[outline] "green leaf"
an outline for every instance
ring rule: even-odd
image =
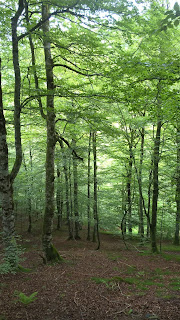
[[[177,26],[179,25],[180,21],[179,20],[175,20],[174,22],[174,26],[178,27]]]
[[[175,12],[180,11],[180,8],[178,3],[176,2],[174,5],[174,10],[177,11]]]

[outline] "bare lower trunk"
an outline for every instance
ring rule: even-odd
[[[77,159],[73,152],[73,172],[74,190],[74,207],[75,225],[75,239],[78,240],[80,239],[79,232],[79,219],[78,202],[78,184],[77,167]],[[74,140],[73,143],[73,148],[75,149],[76,144]]]
[[[90,168],[91,170],[90,166],[90,162],[91,148],[91,133],[90,131],[89,138],[88,155],[88,174],[87,191],[87,198],[88,196],[87,202],[88,200],[87,205],[87,212],[88,224],[88,228],[87,239],[89,242],[90,238],[90,230],[91,226],[90,215]]]
[[[97,198],[97,154],[96,137],[96,132],[93,132],[92,137],[93,145],[93,149],[94,167],[94,203],[93,207],[94,221],[93,241],[94,243],[96,240],[96,235],[97,237],[98,244],[97,249],[97,251],[100,247],[100,243],[99,228],[99,219],[98,215]]]
[[[143,240],[144,236],[144,227],[143,210],[143,203],[142,194],[140,190],[139,199],[139,233],[141,241]],[[145,133],[144,128],[142,128],[141,135],[141,151],[140,155],[139,172],[139,182],[141,190],[142,190],[142,168],[144,152],[144,137]]]
[[[152,252],[157,253],[158,251],[156,240],[156,234],[157,214],[157,206],[159,191],[158,172],[159,160],[160,154],[159,148],[160,150],[160,143],[161,125],[162,127],[161,121],[158,121],[157,124],[156,136],[155,138],[154,145],[153,164],[153,188],[152,207],[152,217],[150,229],[151,237],[151,242]]]

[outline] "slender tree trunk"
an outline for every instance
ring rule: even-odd
[[[143,210],[143,201],[141,192],[139,192],[139,233],[141,241],[143,240],[144,236],[144,227]],[[144,152],[144,140],[145,132],[144,128],[142,128],[141,135],[141,150],[140,155],[139,172],[139,183],[141,186],[141,191],[142,189],[142,168]]]
[[[35,87],[38,92],[39,90],[39,82],[36,70],[36,62],[35,53],[34,44],[33,42],[31,33],[28,35],[30,47],[31,52],[32,62],[33,69],[32,69],[34,77]],[[44,114],[42,102],[41,97],[38,97],[37,100],[38,100],[39,108],[41,115],[44,119],[46,119],[46,115]],[[29,17],[28,6],[28,2],[25,0],[25,14],[27,25],[28,28],[29,26]]]
[[[91,225],[90,208],[90,175],[91,171],[90,162],[91,158],[90,160],[91,152],[91,133],[90,131],[89,138],[88,155],[88,173],[87,190],[87,213],[88,223],[88,227],[87,240],[90,241],[90,231]]]
[[[133,164],[132,157],[132,148],[130,145],[129,150],[129,161],[128,165],[127,182],[127,210],[128,228],[128,232],[131,238],[132,234],[132,204],[131,193],[132,175],[132,162]]]
[[[77,165],[77,159],[74,153],[73,154],[73,172],[74,190],[74,207],[75,225],[75,239],[78,240],[80,239],[79,232],[79,218],[78,201],[78,182]],[[76,145],[76,143],[73,139],[73,149],[75,149]]]
[[[71,220],[70,209],[69,191],[68,171],[67,164],[66,155],[65,155],[63,142],[60,139],[59,141],[62,152],[63,164],[64,171],[65,183],[65,198],[66,208],[67,220],[69,236],[68,238],[69,240],[73,239],[73,233]]]
[[[42,19],[47,21],[42,25],[43,33],[43,41],[45,60],[46,77],[47,85],[47,93],[48,91],[47,100],[47,138],[46,161],[46,175],[45,198],[45,211],[43,225],[43,230],[42,241],[45,257],[47,261],[60,261],[61,259],[59,254],[52,244],[52,234],[54,211],[54,161],[55,145],[56,141],[55,136],[55,122],[54,99],[53,91],[54,89],[53,68],[53,64],[51,54],[51,47],[49,37],[49,20],[46,20],[49,14],[49,5],[42,5]]]
[[[27,187],[27,209],[29,225],[28,226],[28,232],[31,233],[32,229],[32,204],[31,200],[32,190],[32,161],[31,148],[30,151],[30,156],[31,168],[31,172],[30,176],[27,168],[24,153],[23,156],[23,160],[25,171],[26,171],[27,179],[28,186]]]
[[[176,223],[175,228],[174,243],[175,245],[179,245],[180,241],[179,241],[180,223],[180,127],[178,123],[176,139],[177,145],[177,164],[176,181],[176,204],[177,208],[176,213]]]
[[[70,156],[69,163],[69,169],[68,173],[69,173],[68,177],[69,185],[69,191],[70,207],[70,212],[69,216],[70,226],[72,233],[72,237],[74,240],[74,223],[73,202],[73,198],[72,185],[72,181],[71,166],[71,158]]]
[[[153,253],[157,253],[158,251],[156,240],[156,234],[157,214],[157,206],[159,191],[158,174],[158,170],[160,155],[160,142],[161,128],[162,124],[160,119],[157,123],[156,135],[154,143],[153,163],[153,187],[152,206],[152,218],[150,227],[151,239],[151,243],[152,251]]]
[[[96,132],[93,132],[92,135],[93,149],[94,167],[94,202],[93,207],[94,223],[93,238],[93,242],[97,241],[96,240],[96,235],[97,237],[98,245],[97,247],[97,251],[100,247],[100,243],[99,228],[99,219],[98,214],[97,197],[97,152],[96,147],[97,149],[96,142]]]
[[[60,229],[62,225],[62,213],[63,205],[62,194],[61,173],[59,168],[57,166],[57,185],[56,198],[57,214],[58,221],[57,224],[57,230],[61,230]]]
[[[24,9],[24,5],[23,0],[19,0],[19,6],[17,11],[11,21],[12,37],[13,62],[15,78],[14,100],[14,119],[15,137],[15,141],[16,157],[10,176],[11,182],[12,184],[17,175],[21,166],[22,160],[22,155],[21,134],[21,126],[20,122],[21,104],[20,100],[21,82],[21,78],[19,62],[19,53],[18,42],[17,29],[18,21]]]

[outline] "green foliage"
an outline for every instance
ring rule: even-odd
[[[37,299],[36,295],[37,297],[38,292],[35,292],[33,293],[29,296],[28,296],[22,292],[15,291],[14,294],[18,299],[16,300],[22,303],[22,304],[27,305],[35,301]]]

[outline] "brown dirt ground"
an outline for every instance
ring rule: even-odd
[[[179,263],[175,261],[167,261],[160,255],[143,255],[138,251],[145,250],[139,247],[135,243],[131,243],[130,250],[126,249],[123,242],[119,237],[105,234],[101,234],[101,250],[95,251],[96,244],[85,240],[73,241],[67,241],[67,233],[64,231],[56,231],[54,234],[54,244],[63,257],[65,262],[61,264],[51,265],[44,265],[39,254],[41,249],[40,238],[38,234],[23,234],[23,245],[27,248],[24,254],[25,260],[22,264],[25,267],[31,268],[32,272],[28,273],[20,272],[14,275],[0,275],[0,320],[82,320],[102,320],[143,320],[147,319],[176,320],[180,319],[180,291],[177,286],[173,287],[173,281],[178,280],[180,274]],[[34,292],[37,292],[37,299],[33,302],[27,305],[20,302],[15,294],[16,291],[25,293],[28,296]],[[133,284],[116,280],[102,283],[103,279],[117,277],[136,279]],[[96,283],[91,277],[100,278],[101,283]]]

